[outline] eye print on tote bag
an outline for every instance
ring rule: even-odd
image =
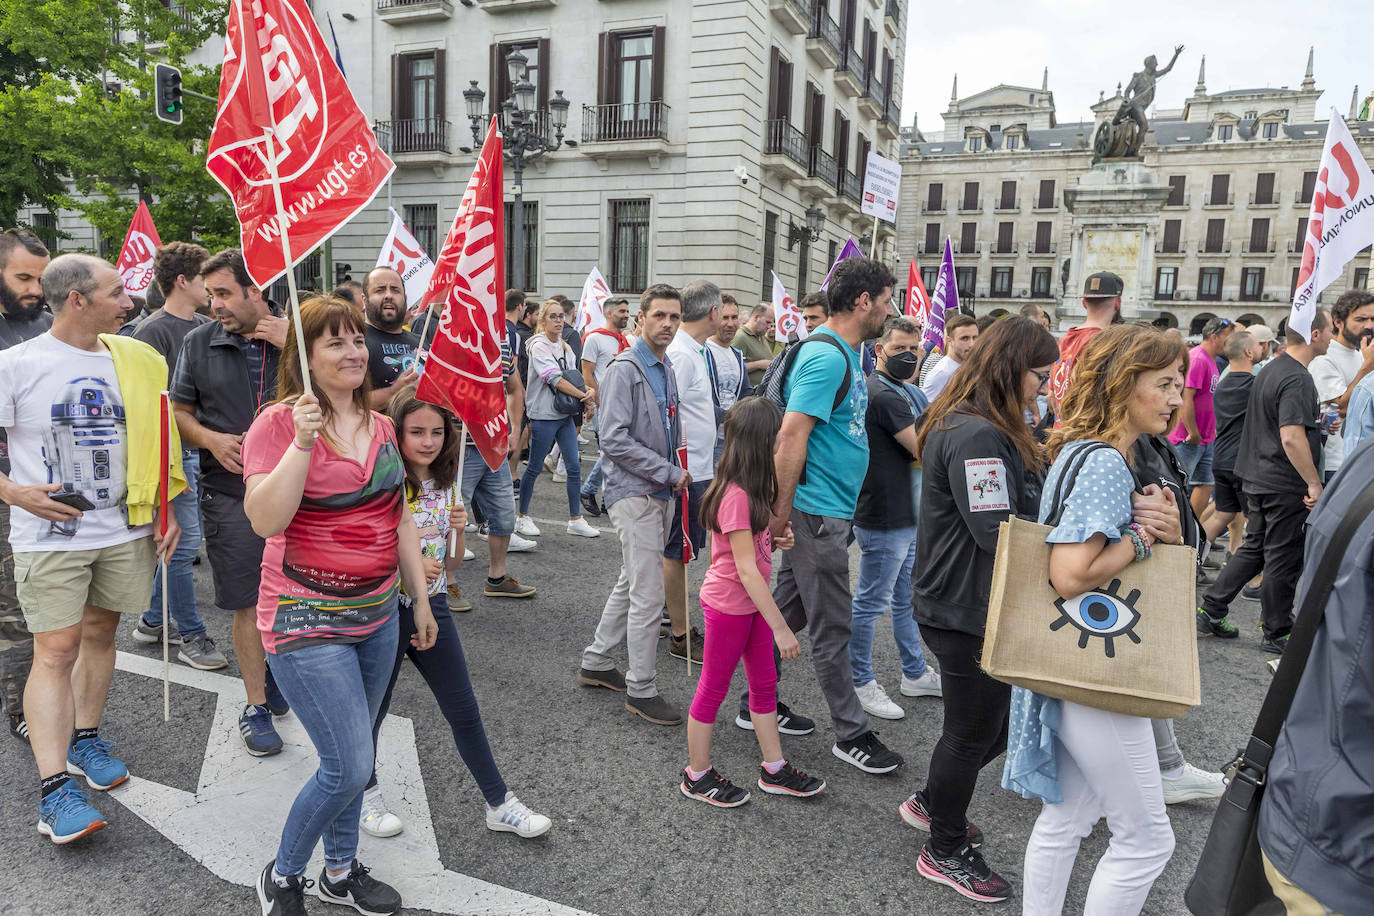
[[[1091,636],[1103,639],[1106,657],[1115,658],[1114,637],[1125,635],[1138,645],[1142,639],[1133,631],[1141,616],[1134,606],[1142,592],[1133,588],[1124,599],[1120,594],[1121,580],[1115,579],[1104,589],[1094,589],[1068,599],[1058,598],[1054,603],[1061,616],[1049,624],[1050,630],[1056,631],[1070,623],[1079,630],[1078,645],[1080,649],[1087,649]]]

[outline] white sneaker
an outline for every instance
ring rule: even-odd
[[[471,549],[465,548],[464,553],[464,561],[470,561],[475,558],[475,554]]]
[[[532,838],[540,836],[550,829],[551,821],[548,817],[532,812],[513,793],[508,792],[505,801],[498,808],[486,807],[486,823],[489,830],[498,831],[513,832],[523,838]]]
[[[580,517],[576,519],[568,522],[567,529],[567,533],[571,535],[590,538],[599,537],[600,533],[597,529],[589,525],[584,518]]]
[[[469,518],[465,525],[465,532],[471,533],[478,531],[478,526],[477,522],[473,520],[470,515]]]
[[[514,532],[526,537],[537,537],[542,533],[529,516],[524,515],[517,518],[514,528]]]
[[[535,541],[526,539],[513,532],[509,537],[509,542],[507,550],[508,553],[517,553],[533,551],[538,545]]]
[[[1183,773],[1173,778],[1162,778],[1164,800],[1166,804],[1175,804],[1192,800],[1218,798],[1225,792],[1226,781],[1223,774],[1204,771],[1190,764],[1185,764]]]
[[[583,445],[587,445],[591,444],[591,440],[584,434],[579,434],[578,438],[578,442]]]
[[[544,460],[543,462],[545,469],[551,473],[556,472],[558,460],[551,452]]]
[[[873,680],[855,689],[865,713],[884,719],[895,720],[904,718],[906,712],[891,700],[877,681]]]
[[[552,479],[554,483],[565,483],[567,480],[567,475],[565,471],[560,469],[553,474]]]
[[[910,697],[928,696],[933,697],[942,697],[942,683],[940,675],[933,667],[928,665],[920,677],[913,679],[903,675],[901,680],[900,691],[902,695]]]
[[[395,815],[388,810],[379,785],[365,791],[360,816],[360,826],[363,831],[374,837],[390,837],[402,833],[404,823]]]

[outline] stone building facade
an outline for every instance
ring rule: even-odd
[[[1326,131],[1310,51],[1301,87],[1206,92],[1204,57],[1195,90],[1180,110],[1155,110],[1143,154],[1145,164],[1171,192],[1151,233],[1150,275],[1142,278],[1159,321],[1194,332],[1212,315],[1264,321],[1272,326],[1287,315],[1301,257],[1303,235]],[[956,82],[939,137],[926,138],[914,124],[903,131],[903,186],[898,218],[898,253],[904,258],[913,252],[930,289],[947,235],[953,243],[961,301],[972,296],[976,312],[1014,311],[1027,302],[1038,302],[1051,311],[1067,295],[1071,221],[1064,194],[1090,166],[1093,129],[1118,111],[1120,94],[1092,105],[1093,120],[1059,123],[1046,74],[1040,89],[1002,85],[959,99]],[[1371,258],[1360,255],[1322,298],[1329,300],[1346,288],[1369,285]],[[1374,121],[1357,121],[1357,97],[1347,120],[1367,158],[1374,160]],[[1074,323],[1081,312],[1070,306],[1059,316],[1062,327]]]

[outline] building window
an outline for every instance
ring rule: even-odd
[[[33,214],[31,223],[34,234],[39,238],[52,254],[57,254],[58,229],[57,216],[50,212],[38,212]]]
[[[445,52],[440,49],[392,56],[392,100],[391,151],[398,153],[443,150],[448,142],[445,120]]]
[[[1032,267],[1031,294],[1032,298],[1050,298],[1051,268],[1044,266]]]
[[[1199,270],[1198,294],[1197,299],[1202,300],[1219,300],[1221,296],[1223,269],[1218,267],[1206,267]]]
[[[939,223],[927,223],[925,231],[924,253],[929,254],[933,254],[938,252],[940,248],[940,229],[941,227]]]
[[[1250,253],[1267,253],[1269,246],[1269,218],[1257,218],[1252,220],[1252,224],[1249,243]]]
[[[1225,232],[1225,219],[1209,219],[1207,223],[1206,236],[1204,250],[1209,253],[1221,253],[1223,249]]]
[[[437,231],[437,204],[419,204],[403,206],[403,219],[417,241],[431,260],[437,260],[439,254]]]
[[[1290,291],[1288,295],[1290,302],[1295,295],[1301,266],[1293,267],[1291,278]]]
[[[976,253],[976,236],[977,224],[971,222],[961,223],[961,229],[959,251],[960,254],[967,254]]]
[[[851,122],[838,110],[834,112],[833,153],[841,178],[847,170],[846,165],[848,159]]]
[[[1256,301],[1260,300],[1263,292],[1265,269],[1258,267],[1247,267],[1242,269],[1242,282],[1240,298],[1246,301]]]
[[[965,182],[963,192],[963,200],[961,206],[961,210],[972,211],[979,210],[979,182]]]
[[[771,51],[769,110],[769,119],[790,123],[791,107],[793,64],[781,56],[780,50],[774,46]]]
[[[1166,300],[1172,300],[1175,296],[1177,281],[1178,267],[1160,267],[1157,271],[1155,294],[1155,299]]]
[[[1010,135],[1006,137],[1006,148],[1009,150],[1015,150],[1019,149],[1021,139],[1019,135]]]
[[[1012,294],[1013,267],[1008,266],[999,266],[992,268],[990,296],[1000,298],[1009,298]]]
[[[1264,205],[1271,204],[1276,202],[1274,195],[1275,173],[1271,172],[1262,172],[1257,175],[1254,203],[1258,205]]]
[[[969,136],[969,152],[979,152],[982,148],[982,136],[977,134]]]
[[[803,236],[799,241],[798,267],[796,293],[799,298],[806,294],[809,281],[810,241],[809,237]]]
[[[933,294],[938,278],[939,268],[935,267],[924,267],[920,269],[921,273],[922,283],[929,294]]]
[[[1002,182],[998,208],[1004,210],[1016,209],[1017,205],[1016,198],[1017,182],[1014,180]]]
[[[518,288],[524,291],[533,291],[539,289],[538,278],[538,202],[522,201],[523,220],[524,282],[522,286],[516,287],[516,281],[520,279],[509,274],[514,264],[514,234],[511,228],[513,224],[514,202],[510,201],[504,204],[505,234],[505,263],[508,273],[506,284],[508,288]]]
[[[1222,141],[1231,140],[1233,133],[1233,126],[1228,124],[1218,125],[1217,134],[1218,139]]]
[[[1317,171],[1304,171],[1299,199],[1298,203],[1311,203],[1314,195]]]
[[[1049,209],[1055,206],[1056,181],[1053,179],[1042,179],[1039,184],[1039,190],[1036,208],[1043,209]]]
[[[941,213],[944,209],[943,198],[943,187],[942,183],[931,183],[928,187],[928,195],[927,210]]]
[[[1308,217],[1298,217],[1297,225],[1297,229],[1293,251],[1297,253],[1302,253],[1307,235]]]
[[[1041,221],[1036,223],[1035,247],[1035,253],[1049,253],[1051,250],[1051,241],[1052,223],[1049,221]]]
[[[1169,177],[1168,181],[1170,189],[1170,195],[1166,202],[1165,206],[1178,207],[1186,206],[1185,189],[1186,191],[1186,176],[1180,175],[1174,175]]]
[[[957,267],[956,272],[956,285],[961,301],[971,301],[974,297],[977,273],[977,267]]]
[[[111,237],[102,233],[99,237],[98,244],[99,258],[106,260],[111,260],[117,253],[114,248],[114,239]]]
[[[619,92],[616,100],[622,109],[622,118],[642,120],[649,117],[648,104],[653,98],[653,73],[654,51],[652,33],[617,34],[613,41],[615,68]]]
[[[1162,253],[1178,253],[1180,249],[1181,220],[1175,219],[1165,220],[1162,244]]]
[[[1010,222],[1002,222],[998,224],[997,249],[997,253],[1010,253],[1014,251],[1013,234],[1014,223]]]
[[[488,103],[493,114],[499,112],[503,103],[511,97],[513,90],[506,61],[511,53],[518,50],[527,60],[527,80],[536,87],[536,108],[543,111],[547,105],[547,81],[542,78],[546,71],[549,43],[547,39],[538,39],[495,44],[491,46],[491,84],[497,90],[489,94]]]
[[[834,239],[828,242],[828,258],[826,263],[833,266],[836,262],[838,249],[838,244]]]
[[[1211,191],[1207,202],[1212,205],[1223,205],[1231,202],[1229,194],[1229,174],[1216,174],[1212,176]]]
[[[598,51],[597,98],[599,108],[593,138],[587,136],[585,119],[583,140],[638,139],[661,136],[663,127],[661,105],[663,80],[665,29],[660,27],[601,33]],[[549,62],[544,58],[544,72],[549,72]]]
[[[1275,139],[1278,135],[1279,123],[1270,121],[1272,122],[1265,122],[1262,126],[1262,135],[1264,139]]]
[[[646,199],[610,201],[611,285],[614,292],[637,294],[643,291],[648,285],[650,200]]]
[[[1357,267],[1354,272],[1352,285],[1354,289],[1370,289],[1369,282],[1370,269],[1367,267]]]
[[[772,274],[775,269],[776,252],[778,228],[778,214],[771,211],[765,211],[762,283],[761,289],[763,299],[768,300],[772,298]]]

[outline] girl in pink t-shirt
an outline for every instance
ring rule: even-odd
[[[762,398],[750,397],[733,404],[724,418],[724,445],[714,478],[702,501],[702,522],[711,532],[711,562],[700,593],[706,628],[703,668],[688,719],[689,764],[682,775],[680,790],[687,797],[720,807],[736,807],[749,801],[749,792],[726,779],[709,764],[714,723],[736,668],[743,659],[749,691],[750,714],[763,759],[757,784],[766,793],[807,797],[823,792],[826,783],[790,765],[782,756],[777,723],[774,643],[783,658],[796,658],[801,648],[775,603],[768,588],[773,549],[790,549],[793,541],[790,525],[779,539],[770,535],[771,508],[779,492],[772,456],[782,416],[775,405]]]

